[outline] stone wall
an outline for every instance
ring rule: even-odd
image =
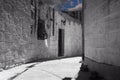
[[[64,40],[64,56],[81,56],[82,54],[82,33],[81,26],[80,22],[79,22],[75,19],[71,17],[66,14],[60,13],[61,12],[56,12],[55,15],[55,24],[57,28],[56,30],[57,30],[55,34],[56,34],[57,38],[59,34],[58,33],[59,28],[60,29],[64,29],[65,30],[64,35],[65,33]],[[66,20],[66,23],[64,24],[60,21],[63,20],[63,21]]]
[[[31,36],[31,24],[33,24],[33,20],[31,18],[31,12],[30,0],[0,0],[0,68],[6,68],[12,66],[14,65],[12,64],[18,64],[28,62],[32,59],[36,57],[36,54],[35,56],[34,52],[37,47],[36,41]]]
[[[98,62],[110,64],[120,66],[120,62],[119,64],[120,58],[120,26],[120,10],[119,12],[120,6],[120,0],[85,0],[84,12],[85,20],[84,19],[85,25],[85,56]]]
[[[53,8],[52,8],[47,5],[43,5],[41,6],[40,7],[40,16],[42,20],[45,20],[46,25],[45,27],[47,32],[49,36],[48,40],[47,38],[48,46],[49,47],[47,47],[49,51],[48,58],[55,57],[53,58],[58,58],[58,35],[59,29],[63,29],[65,30],[64,35],[64,57],[81,55],[82,53],[82,37],[81,24],[77,21],[71,17],[67,15],[55,10],[54,20],[53,17]],[[65,26],[61,21],[62,19],[63,21],[66,20]],[[53,19],[54,21],[54,31],[53,28]],[[48,18],[47,16],[48,14]]]
[[[0,68],[4,68],[5,69],[16,65],[14,64],[19,64],[29,62],[36,60],[38,60],[44,58],[57,58],[58,56],[58,29],[61,28],[65,29],[65,56],[70,56],[81,55],[81,32],[81,26],[80,24],[70,20],[66,19],[66,23],[65,25],[61,25],[61,20],[64,19],[62,15],[55,11],[55,15],[54,32],[54,36],[53,33],[53,22],[50,20],[53,18],[52,7],[49,11],[49,6],[45,4],[46,5],[39,4],[39,5],[36,3],[38,7],[37,8],[37,18],[33,19],[34,17],[32,13],[31,15],[31,10],[34,10],[33,6],[31,6],[31,4],[30,0],[0,0]],[[45,28],[48,35],[48,39],[44,40],[38,40],[37,36],[37,32],[38,22],[37,24],[38,17],[45,21]],[[32,25],[35,25],[33,27],[30,26]],[[48,43],[48,47],[47,45],[46,43]],[[36,22],[35,24],[35,20],[36,20]],[[33,29],[35,27],[37,28]],[[34,0],[36,1],[38,0]]]

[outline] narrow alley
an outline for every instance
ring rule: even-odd
[[[120,80],[120,22],[120,0],[0,0],[0,80]]]

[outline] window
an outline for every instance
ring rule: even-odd
[[[40,19],[39,17],[38,22],[37,35],[37,39],[40,40],[44,40],[48,38],[48,35],[45,28],[45,21]]]

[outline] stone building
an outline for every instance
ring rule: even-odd
[[[82,36],[81,25],[80,21],[75,19],[68,15],[55,10],[52,6],[45,4],[40,0],[1,0],[0,3],[0,12],[1,10],[0,17],[0,63],[0,67],[3,68],[9,67],[15,64],[19,64],[33,61],[43,59],[51,59],[55,58],[64,57],[77,56],[82,54]]]
[[[47,46],[49,51],[48,56],[57,57],[61,56],[65,57],[70,56],[74,56],[81,55],[82,53],[82,36],[81,25],[80,21],[76,20],[70,16],[64,13],[62,13],[58,11],[56,11],[52,8],[46,5],[42,5],[41,7],[40,5],[40,17],[39,17],[41,21],[43,20],[45,24],[45,29],[48,36],[47,41],[48,46]]]
[[[106,63],[118,66],[120,66],[120,63],[118,63],[120,60],[119,55],[120,57],[119,50],[119,40],[120,42],[119,35],[119,15],[120,1],[118,0],[107,0],[103,1],[103,0],[98,1],[92,0],[93,1],[85,0],[84,18],[85,35],[85,56],[90,58],[94,60],[99,62]]]
[[[85,61],[88,66],[93,70],[95,70],[99,71],[102,75],[107,76],[108,80],[119,80],[120,78],[118,76],[120,73],[119,67],[120,65],[120,46],[119,44],[120,40],[119,35],[120,37],[120,29],[119,31],[120,25],[119,27],[120,19],[120,14],[119,16],[120,10],[119,12],[120,6],[120,0],[84,0],[84,26],[85,34],[84,32],[85,38],[85,57],[86,57]],[[87,60],[90,59],[94,61]],[[105,67],[108,66],[109,64],[109,67]],[[94,63],[97,62],[99,63]]]
[[[120,33],[120,25],[119,27],[120,19],[120,10],[119,12],[120,6],[120,0],[83,0],[83,9],[77,12],[63,11],[56,10],[56,5],[63,4],[61,3],[67,0],[0,0],[0,68],[6,69],[16,64],[19,64],[46,59],[54,59],[68,57],[78,56],[82,56],[83,58],[83,63],[87,64],[91,69],[96,70],[100,72],[104,75],[111,75],[116,74],[118,75],[120,73],[112,73],[112,71],[120,66],[120,37],[119,39]],[[110,65],[115,67],[114,69],[110,67],[108,68],[110,69],[106,69],[100,64]],[[110,80],[117,80],[114,76],[114,79],[110,77]],[[105,72],[110,70],[111,71],[106,74]]]

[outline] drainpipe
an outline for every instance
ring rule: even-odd
[[[82,3],[83,7],[82,5],[82,15],[81,13],[82,17],[82,21],[81,23],[82,29],[82,59],[84,62],[85,56],[85,36],[84,23],[84,14],[85,4],[85,0],[83,0]]]
[[[37,40],[37,35],[38,23],[38,0],[35,0],[35,24],[34,33]]]
[[[55,24],[54,26],[55,22],[55,11],[53,7],[53,29],[52,33],[54,37],[54,30]]]

